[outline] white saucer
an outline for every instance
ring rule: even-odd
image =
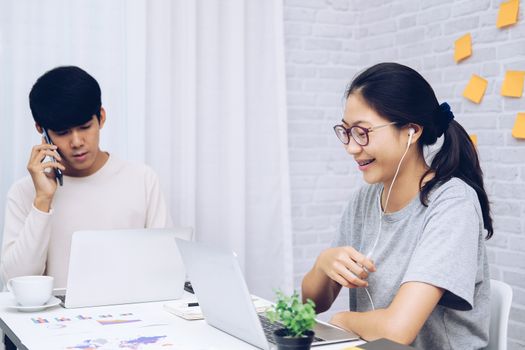
[[[4,306],[9,309],[14,309],[23,312],[30,312],[41,311],[59,305],[61,301],[57,298],[53,296],[43,305],[37,306],[24,306],[17,304],[14,298],[12,299],[10,304]]]

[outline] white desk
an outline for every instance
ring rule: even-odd
[[[154,349],[175,350],[186,349],[204,350],[235,349],[257,349],[250,345],[210,326],[203,320],[187,321],[168,312],[163,309],[164,302],[146,303],[74,309],[66,309],[59,307],[32,313],[19,312],[0,306],[0,326],[19,348],[25,350],[69,349],[67,350],[88,349],[87,344],[106,344],[99,349],[135,349],[139,350]],[[364,342],[353,342],[317,347],[313,349],[334,350],[341,350],[352,345],[357,345]],[[0,305],[5,305],[12,297],[10,293],[0,293]]]

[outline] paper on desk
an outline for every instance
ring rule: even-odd
[[[28,348],[43,349],[80,350],[92,349],[103,350],[128,349],[138,349],[142,350],[151,349],[181,349],[178,343],[173,331],[166,326],[159,326],[159,327],[135,329],[131,328],[112,331],[106,329],[95,332],[82,333],[42,338],[34,340],[35,344],[28,343]]]
[[[199,320],[204,319],[201,308],[198,306],[188,306],[188,304],[193,303],[197,303],[197,298],[192,298],[194,299],[177,300],[166,302],[163,306],[165,310],[187,320]],[[264,312],[273,304],[271,302],[253,295],[252,294],[252,298],[257,313]]]
[[[84,333],[106,329],[114,330],[118,329],[133,328],[149,326],[156,323],[155,318],[147,315],[142,315],[132,312],[104,313],[79,313],[76,315],[58,315],[42,314],[28,315],[28,324],[32,325],[32,333],[41,337],[56,336],[61,336],[71,334]]]

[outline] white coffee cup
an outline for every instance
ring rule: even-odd
[[[7,288],[14,296],[16,301],[23,306],[39,306],[43,305],[51,298],[53,289],[53,276],[22,276],[10,279],[7,283]]]

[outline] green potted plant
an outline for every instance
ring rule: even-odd
[[[267,311],[267,316],[272,323],[279,322],[285,327],[274,332],[274,338],[279,350],[309,350],[313,340],[314,334],[312,330],[315,324],[315,305],[313,301],[309,299],[303,304],[295,290],[291,297],[286,295],[281,291],[276,291],[277,297],[276,303]]]

